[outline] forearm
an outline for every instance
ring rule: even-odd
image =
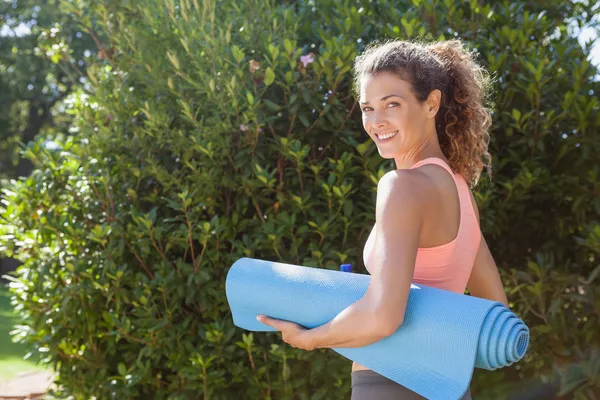
[[[316,328],[308,330],[307,333],[317,348],[354,348],[367,346],[380,340],[387,336],[381,326],[375,318],[374,313],[363,298],[347,307],[329,322]]]

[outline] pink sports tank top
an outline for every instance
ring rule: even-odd
[[[461,175],[455,174],[445,162],[438,158],[426,158],[414,164],[411,169],[417,168],[425,164],[436,164],[444,168],[452,177],[456,185],[460,204],[460,214],[458,234],[452,241],[436,247],[418,249],[413,277],[413,283],[426,285],[463,294],[465,290],[479,248],[481,237],[480,227],[470,198],[469,187]],[[373,245],[374,235],[370,234],[364,249],[363,257],[366,265]]]

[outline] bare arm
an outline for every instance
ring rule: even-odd
[[[509,307],[508,301],[500,276],[498,269],[485,240],[482,233],[480,244],[469,280],[468,279],[467,287],[471,295],[478,297],[500,302]],[[479,222],[479,214],[475,200],[471,192],[471,200]]]
[[[309,331],[317,348],[346,347],[363,347],[378,341],[392,334],[399,328],[403,321],[414,270],[422,221],[423,197],[414,177],[394,171],[383,177],[378,186],[376,213],[376,238],[373,250],[375,255],[370,284],[362,298],[342,311],[330,322]]]

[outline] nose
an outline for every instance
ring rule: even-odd
[[[373,111],[372,127],[379,130],[385,127],[386,123],[385,119],[380,113],[374,112]]]

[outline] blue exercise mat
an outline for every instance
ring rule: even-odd
[[[410,291],[404,322],[394,334],[368,346],[357,348],[333,348],[336,352],[353,361],[357,362],[431,400],[460,399],[468,390],[474,367],[492,370],[510,365],[523,357],[529,344],[529,329],[519,318],[501,303],[426,286],[413,284]],[[295,322],[307,328],[314,328],[330,321],[340,312],[363,296],[371,279],[368,275],[313,268],[242,257],[231,266],[226,279],[226,294],[235,326],[251,331],[276,331],[256,320],[258,314]]]

